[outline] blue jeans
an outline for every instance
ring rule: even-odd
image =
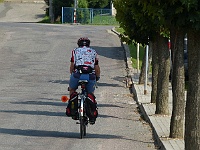
[[[72,73],[70,77],[69,87],[72,89],[76,90],[77,88],[78,90],[78,85],[79,85],[78,81],[81,80],[87,80],[88,82],[86,85],[86,89],[88,93],[93,93],[95,90],[96,77],[95,74],[84,74],[76,73]]]

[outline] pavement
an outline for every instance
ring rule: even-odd
[[[144,84],[138,84],[139,78],[139,74],[137,70],[132,67],[132,63],[130,53],[128,46],[124,43],[122,43],[122,45],[126,51],[127,65],[129,72],[129,76],[131,77],[132,83],[132,89],[134,96],[134,100],[138,103],[140,110],[141,111],[143,115],[145,120],[149,123],[152,128],[155,140],[156,140],[158,145],[159,149],[164,150],[184,150],[184,139],[181,139],[169,138],[170,130],[170,123],[172,111],[172,89],[169,85],[169,109],[170,115],[157,115],[155,114],[156,106],[154,103],[151,103],[151,79],[149,79],[148,84],[145,90],[144,89]],[[119,35],[120,34],[113,29],[112,30],[113,32]]]

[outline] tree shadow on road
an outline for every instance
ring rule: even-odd
[[[38,130],[28,129],[14,129],[0,128],[0,133],[4,134],[17,135],[25,136],[48,137],[54,137],[61,138],[59,137],[68,138],[78,138],[80,137],[80,133],[71,132],[67,132],[51,131]],[[106,139],[121,138],[121,136],[112,135],[104,134],[89,134],[88,132],[87,138],[101,138]]]
[[[21,110],[0,110],[0,112],[9,113],[14,114],[29,115],[34,115],[41,116],[39,115],[46,116],[55,116],[66,117],[64,110],[63,112],[57,112],[43,111],[35,111]]]
[[[66,103],[59,102],[47,101],[42,101],[38,100],[36,101],[30,100],[32,101],[23,101],[15,102],[11,102],[11,104],[18,104],[22,105],[20,104],[29,105],[39,105],[48,106],[46,105],[55,106],[66,106]]]
[[[63,138],[72,138],[79,139],[80,135],[80,133],[76,132],[68,132],[50,131],[39,130],[27,129],[16,129],[0,128],[0,133],[3,134],[16,135],[36,137],[46,137]],[[84,138],[91,139],[93,138],[98,139],[118,139],[123,140],[121,139],[128,140],[137,142],[146,143],[150,143],[152,142],[148,142],[136,140],[129,138],[127,138],[123,136],[107,134],[93,134],[87,133],[86,137]]]
[[[98,107],[111,107],[120,108],[124,108],[124,107],[112,104],[98,104],[97,103]]]
[[[124,51],[123,47],[104,47],[94,46],[90,46],[97,51],[98,55],[103,56],[107,58],[109,58],[119,60],[124,60],[125,58]]]
[[[105,86],[118,87],[124,87],[118,84],[106,83],[100,82],[102,83],[98,82],[97,85],[100,86]]]
[[[67,80],[49,80],[48,82],[54,83],[65,84],[69,84],[69,81]]]

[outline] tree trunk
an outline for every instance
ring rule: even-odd
[[[171,36],[173,36],[173,37],[171,41],[173,43],[172,50],[173,55],[172,78],[172,86],[173,100],[173,104],[171,120],[170,129],[170,133],[169,137],[174,138],[183,138],[184,134],[184,121],[185,101],[185,83],[184,64],[184,34],[185,36],[184,30],[176,30],[175,32],[173,31],[171,32]]]
[[[192,31],[190,30],[188,34],[188,69],[189,77],[188,88],[186,105],[185,122],[185,150],[199,150],[200,148],[200,41],[200,31]]]
[[[142,62],[141,70],[139,78],[139,84],[144,84],[145,76],[145,68],[146,64],[145,66],[146,62],[146,49],[145,47],[145,51]]]
[[[157,114],[168,115],[169,113],[169,104],[168,100],[169,96],[169,80],[170,62],[170,55],[168,47],[168,39],[161,36],[159,36],[157,40],[159,49],[159,55],[158,59],[159,63],[158,77],[157,84],[157,90],[156,105],[156,109],[155,113]]]
[[[158,70],[159,66],[158,59],[158,51],[157,42],[153,42],[152,45],[152,84],[151,99],[151,103],[156,103],[157,89],[157,82]]]

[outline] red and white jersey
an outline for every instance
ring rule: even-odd
[[[75,64],[75,66],[85,65],[94,68],[94,66],[98,60],[96,51],[93,49],[89,47],[83,46],[84,47],[80,47],[73,50],[72,53],[71,62],[74,62]]]

